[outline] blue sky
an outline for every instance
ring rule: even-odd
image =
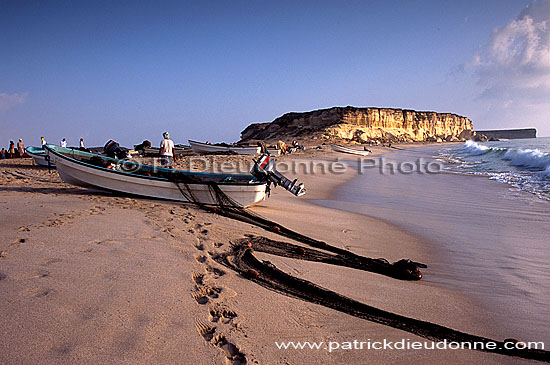
[[[191,139],[229,142],[238,140],[242,130],[251,123],[271,120],[287,112],[349,105],[406,108],[456,113],[471,118],[478,129],[521,127],[537,127],[540,135],[550,136],[550,1],[343,1],[172,1],[4,1],[0,1],[0,102],[1,146],[7,146],[9,140],[23,138],[27,145],[37,145],[42,134],[53,144],[65,137],[73,146],[82,136],[88,145],[101,145],[111,137],[127,146],[149,139],[157,145],[163,131],[168,130],[177,144]]]

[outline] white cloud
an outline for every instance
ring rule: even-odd
[[[24,103],[28,94],[26,93],[14,93],[12,94],[0,93],[0,111],[6,111],[15,107],[16,106]]]
[[[484,88],[480,98],[506,101],[507,106],[530,104],[543,104],[550,103],[550,0],[532,1],[517,17],[504,26],[496,29],[492,33],[490,43],[481,49],[473,58],[469,65],[474,68],[478,79],[478,83]]]

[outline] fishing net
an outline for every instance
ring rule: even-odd
[[[254,250],[285,257],[349,267],[356,269],[377,273],[399,279],[419,279],[423,276],[418,269],[427,266],[410,260],[401,260],[391,264],[387,260],[367,258],[304,235],[282,226],[243,207],[222,191],[219,185],[214,181],[206,182],[214,204],[207,205],[197,199],[190,188],[188,179],[174,179],[174,182],[184,197],[204,210],[257,226],[266,230],[291,239],[314,248],[309,248],[252,235],[232,243],[231,251],[216,257],[216,261],[240,273],[244,276],[262,286],[279,293],[331,308],[353,316],[408,332],[432,341],[443,341],[463,344],[463,348],[539,361],[550,362],[550,352],[537,349],[528,349],[525,344],[513,339],[499,341],[459,331],[433,323],[404,316],[373,307],[319,286],[309,281],[292,276],[280,270],[268,261],[259,261],[253,254]]]

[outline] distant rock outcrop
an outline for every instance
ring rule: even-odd
[[[288,113],[271,122],[250,124],[241,134],[242,141],[263,140],[292,139],[296,138],[305,139],[344,140],[362,143],[373,141],[389,142],[438,141],[457,141],[469,139],[475,134],[472,123],[468,118],[454,114],[386,108],[362,108],[347,106],[349,107],[336,107],[301,113]]]
[[[491,130],[477,131],[477,134],[482,134],[486,136],[491,139],[517,139],[532,138],[536,138],[537,132],[536,128],[527,128],[523,129],[511,129],[495,130]]]

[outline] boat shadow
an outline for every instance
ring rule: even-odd
[[[48,167],[48,166],[34,165],[28,165],[12,163],[0,163],[0,168],[14,168],[18,169],[37,170],[48,170],[48,168]],[[51,172],[56,172],[56,170],[55,166],[50,166],[49,169],[53,171]]]
[[[6,187],[0,186],[0,192],[20,192],[25,193],[44,194],[48,195],[49,194],[65,195],[76,196],[101,196],[112,197],[123,196],[125,195],[103,191],[94,191],[82,188],[74,187],[69,187],[65,188],[61,187],[56,187],[52,188],[48,187]]]

